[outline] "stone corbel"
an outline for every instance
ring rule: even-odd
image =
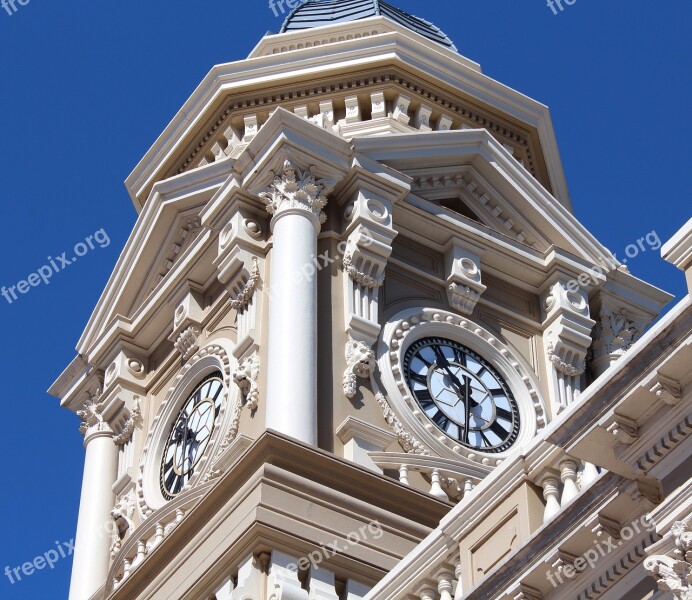
[[[541,591],[528,585],[522,583],[520,586],[519,593],[514,596],[514,600],[542,600],[543,596]]]
[[[106,369],[104,375],[104,390],[107,391],[121,383],[139,389],[143,394],[146,390],[146,379],[148,371],[147,359],[135,350],[132,350],[128,347],[120,350]]]
[[[471,315],[482,294],[487,288],[481,282],[481,261],[480,256],[482,252],[481,248],[472,247],[457,238],[453,238],[448,247],[445,258],[447,278],[447,294],[450,305],[453,309],[465,315]]]
[[[173,330],[168,339],[172,342],[184,360],[189,359],[199,347],[204,319],[204,297],[201,289],[189,285],[175,304]]]
[[[590,316],[587,292],[580,288],[575,291],[571,284],[573,280],[566,274],[558,274],[547,286],[541,298],[544,316],[543,328],[544,342],[552,387],[552,396],[555,413],[558,414],[576,400],[581,390],[581,377],[585,370],[585,362],[587,351],[591,344],[591,333],[594,323]]]
[[[358,158],[350,175],[344,183],[340,196],[346,224],[344,241],[339,244],[344,247],[342,261],[344,271],[345,323],[346,332],[349,338],[373,346],[380,332],[378,311],[379,289],[384,283],[386,266],[392,251],[392,243],[397,234],[393,227],[393,208],[396,202],[405,195],[411,186],[394,171],[387,178],[373,173],[375,169],[368,159]]]
[[[258,383],[260,368],[260,362],[259,353],[255,350],[251,355],[242,360],[236,369],[233,374],[234,380],[239,387],[245,399],[245,405],[249,410],[253,411],[258,408],[259,400],[259,390]]]
[[[127,410],[128,416],[116,431],[117,432],[114,438],[114,442],[119,446],[122,446],[128,443],[132,439],[135,429],[142,426],[142,415],[141,398],[135,395],[132,401],[132,406]]]
[[[639,437],[639,428],[637,422],[625,417],[618,415],[617,414],[611,424],[606,427],[606,429],[613,437],[613,446],[624,445],[631,445],[636,442]]]
[[[656,382],[650,390],[651,393],[659,400],[670,406],[676,406],[682,400],[682,391],[680,383],[673,379],[658,374],[656,378]]]

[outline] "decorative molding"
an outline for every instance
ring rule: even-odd
[[[174,343],[175,348],[181,353],[183,360],[187,360],[199,347],[199,341],[201,334],[200,328],[195,325],[191,325],[181,332]]]
[[[342,260],[342,265],[344,270],[351,278],[354,282],[367,288],[372,289],[381,287],[384,283],[385,279],[385,275],[384,270],[379,276],[373,277],[361,271],[353,264],[354,256],[353,249],[345,253]]]
[[[528,585],[521,583],[520,588],[519,594],[514,596],[514,600],[542,600],[543,598],[541,591]]]
[[[243,360],[234,372],[233,376],[235,383],[239,386],[245,400],[245,404],[252,412],[258,408],[259,396],[258,380],[260,369],[260,361],[259,354],[256,350],[253,354]]]
[[[188,484],[192,488],[202,479],[215,452],[220,452],[237,434],[242,402],[240,398],[231,394],[231,384],[232,380],[229,353],[219,343],[213,343],[198,350],[180,369],[171,383],[167,392],[150,427],[141,456],[138,476],[136,484],[137,502],[140,515],[145,518],[166,504],[160,496],[158,489],[159,457],[163,447],[161,442],[168,433],[170,424],[181,404],[185,400],[184,395],[194,387],[199,376],[218,370],[222,372],[224,385],[227,396],[221,407],[213,437]],[[225,429],[227,431],[222,443],[218,441],[222,436]]]
[[[594,332],[593,354],[595,360],[607,356],[622,356],[639,338],[643,333],[646,327],[645,323],[630,316],[626,309],[622,309],[616,312],[606,307],[602,307]]]
[[[555,349],[553,344],[549,342],[546,352],[548,359],[556,370],[570,377],[580,376],[585,372],[586,366],[585,360],[581,362],[578,366],[575,366],[562,360],[559,355],[555,353]]]
[[[111,516],[115,525],[110,552],[112,560],[121,550],[123,540],[135,530],[134,518],[136,507],[135,488],[130,488],[126,493],[120,496],[111,512]]]
[[[436,454],[451,459],[463,456],[477,463],[495,467],[505,458],[505,453],[492,454],[475,451],[460,444],[434,427],[411,394],[403,370],[404,352],[410,343],[427,336],[445,336],[458,341],[491,361],[508,383],[517,401],[520,412],[521,431],[516,442],[516,448],[528,441],[547,425],[547,410],[538,390],[534,375],[522,365],[517,357],[491,333],[479,325],[457,314],[435,308],[411,308],[403,311],[391,319],[385,326],[378,351],[378,366],[387,395],[387,403],[409,430],[416,434],[421,441]]]
[[[481,271],[480,248],[476,252],[470,251],[462,241],[454,238],[445,256],[447,275],[447,295],[451,307],[465,315],[471,315],[481,296],[487,287],[481,283]]]
[[[405,452],[429,456],[431,453],[423,444],[410,433],[405,428],[397,416],[391,408],[389,400],[382,392],[375,379],[374,373],[372,373],[370,379],[372,388],[375,392],[376,399],[382,411],[385,420],[397,437],[398,440]]]
[[[142,417],[141,406],[141,398],[138,396],[134,396],[134,404],[129,416],[122,428],[121,432],[113,438],[116,445],[122,446],[128,443],[132,438],[132,436],[136,427],[141,424]]]
[[[639,437],[639,428],[637,422],[619,415],[615,415],[615,420],[607,427],[607,431],[613,436],[614,445],[630,445],[636,442]]]
[[[676,600],[692,600],[692,532],[686,522],[678,521],[671,527],[671,532],[675,545],[672,555],[654,555],[647,558],[644,562],[644,567],[649,574],[656,578],[660,590],[672,593]]]
[[[253,257],[253,266],[249,273],[249,277],[244,287],[235,298],[231,299],[231,306],[235,311],[240,311],[246,308],[252,297],[260,278],[260,272],[257,257]]]
[[[682,391],[680,383],[673,379],[658,374],[656,378],[656,382],[654,386],[650,388],[650,392],[655,395],[657,399],[662,401],[669,406],[675,406],[682,400]]]
[[[351,339],[346,343],[345,350],[345,354],[347,365],[343,378],[343,387],[344,395],[351,400],[357,393],[357,378],[368,378],[373,372],[376,363],[375,354],[371,347],[364,342]]]
[[[83,405],[83,408],[76,411],[77,416],[82,420],[79,429],[80,433],[86,437],[93,433],[100,432],[112,432],[111,428],[104,418],[102,412],[104,408],[104,404],[100,402],[101,392],[99,389],[95,394],[88,394],[87,399]]]
[[[317,177],[315,166],[311,166],[306,170],[301,170],[289,160],[285,159],[281,173],[272,172],[273,182],[259,194],[260,199],[265,203],[267,212],[276,217],[281,211],[295,208],[307,211],[316,217],[321,225],[327,220],[323,210],[327,203],[327,196],[334,189],[336,181]]]

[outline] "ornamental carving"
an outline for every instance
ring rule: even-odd
[[[141,410],[141,400],[139,397],[135,397],[134,405],[130,414],[122,429],[121,433],[114,437],[114,442],[119,446],[127,444],[131,439],[136,426],[141,422],[142,413]]]
[[[551,342],[547,348],[546,352],[549,360],[556,370],[568,376],[581,376],[585,371],[585,360],[580,360],[576,366],[562,360],[562,359],[555,351],[553,344]]]
[[[128,493],[120,497],[111,512],[111,516],[115,524],[115,528],[111,548],[111,559],[116,557],[122,546],[122,542],[135,528],[133,519],[135,513],[136,505],[134,489],[131,489]]]
[[[256,257],[253,257],[253,266],[250,272],[250,276],[241,292],[235,297],[237,298],[231,300],[231,307],[237,311],[241,311],[247,306],[251,299],[260,277],[259,265]]]
[[[271,215],[275,215],[282,210],[293,208],[305,210],[316,216],[321,224],[327,220],[323,210],[327,203],[327,196],[334,189],[336,182],[332,180],[317,177],[314,167],[310,167],[306,170],[301,170],[289,161],[285,159],[281,173],[273,173],[273,183],[258,195],[265,204],[266,209]]]
[[[384,283],[385,279],[384,271],[379,277],[373,277],[359,270],[353,263],[353,252],[348,252],[343,255],[342,264],[344,270],[351,278],[355,282],[365,287],[372,289],[381,287]]]
[[[233,374],[235,383],[239,386],[244,397],[246,406],[253,411],[257,409],[259,401],[259,393],[258,382],[260,367],[260,359],[256,350],[252,355],[243,360]]]
[[[356,341],[351,339],[347,342],[345,352],[347,367],[344,373],[343,382],[343,390],[346,397],[350,399],[357,395],[357,378],[369,378],[375,367],[375,353],[367,344],[361,341]]]
[[[625,310],[615,313],[608,310],[604,310],[594,329],[594,335],[593,354],[595,359],[610,355],[622,355],[637,341],[644,331],[646,324],[630,318]]]
[[[82,421],[79,428],[80,433],[86,436],[89,433],[104,431],[110,431],[110,427],[102,415],[103,405],[100,401],[100,389],[95,395],[90,394],[82,409],[75,412]]]
[[[182,332],[180,334],[174,344],[176,348],[181,354],[183,359],[186,360],[196,351],[199,346],[199,340],[201,332],[197,326],[191,325]]]
[[[644,561],[644,568],[657,579],[659,590],[672,593],[675,600],[692,600],[692,533],[685,522],[676,522],[671,529],[675,542],[675,549],[672,556],[662,555],[655,555],[648,558]]]

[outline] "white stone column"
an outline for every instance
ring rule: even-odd
[[[75,546],[69,596],[69,600],[88,600],[101,586],[107,578],[109,566],[111,537],[111,511],[114,505],[114,498],[112,487],[117,477],[118,449],[113,440],[113,432],[102,421],[95,426],[87,429],[84,443],[86,452]]]
[[[335,187],[333,182],[316,178],[311,168],[303,172],[286,160],[281,173],[276,175],[272,184],[260,195],[273,217],[271,223],[273,238],[270,281],[267,404],[267,427],[311,445],[317,445],[317,236],[325,216],[322,210],[327,202],[326,195]]]

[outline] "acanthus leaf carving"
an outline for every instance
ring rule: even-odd
[[[644,561],[644,569],[657,579],[659,589],[673,594],[675,600],[692,600],[692,534],[687,523],[680,521],[672,525],[671,532],[675,542],[675,549],[672,556],[664,555],[655,555],[648,558]]]
[[[132,410],[120,433],[114,437],[114,443],[119,446],[122,446],[128,443],[132,438],[135,429],[141,422],[142,415],[141,408],[141,399],[136,395]]]
[[[256,257],[253,257],[253,265],[248,279],[245,285],[238,295],[233,299],[231,301],[231,307],[237,311],[243,310],[249,303],[255,290],[260,277],[260,272],[258,262]]]
[[[564,361],[555,351],[553,343],[549,343],[546,351],[548,358],[556,370],[570,377],[581,376],[585,371],[585,360],[581,359],[577,366]]]
[[[266,205],[266,209],[271,215],[275,215],[284,209],[297,208],[311,212],[322,224],[327,220],[323,210],[327,203],[327,196],[334,188],[337,183],[333,180],[317,177],[314,165],[302,171],[287,158],[283,164],[281,173],[273,173],[273,182],[264,191],[260,192],[259,197]]]
[[[95,393],[89,393],[87,399],[84,404],[82,409],[76,411],[77,416],[82,420],[79,430],[82,435],[86,435],[93,432],[106,431],[111,431],[109,424],[105,420],[102,413],[104,406],[100,401],[101,395],[101,389],[97,389]]]
[[[625,309],[616,312],[605,309],[601,311],[600,318],[594,329],[594,336],[593,353],[595,358],[611,355],[622,355],[637,341],[644,331],[646,324],[630,317]]]
[[[368,288],[373,289],[381,287],[384,283],[385,279],[385,275],[384,270],[380,276],[371,276],[358,269],[353,263],[353,251],[347,252],[343,255],[342,264],[344,270],[351,278],[354,282]]]
[[[357,395],[357,378],[368,378],[372,373],[375,367],[375,352],[364,342],[351,339],[346,344],[345,352],[347,367],[344,373],[343,382],[343,390],[346,397],[350,399]]]

